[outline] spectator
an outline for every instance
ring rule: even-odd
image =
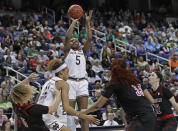
[[[173,44],[175,43],[171,43],[170,46],[170,54],[172,54],[176,53],[177,49],[175,45],[177,43]]]
[[[150,86],[148,78],[143,78],[143,86],[147,89],[151,89],[151,84]]]
[[[102,67],[105,69],[109,69],[110,65],[111,65],[109,59],[105,57],[103,57],[101,63]]]
[[[172,72],[177,66],[178,68],[178,62],[177,55],[176,54],[172,54],[172,56],[169,60],[169,66],[171,66]]]
[[[170,68],[166,66],[165,66],[162,71],[163,80],[166,82],[169,80],[170,80],[171,76]]]
[[[50,50],[51,54],[54,58],[59,58],[58,53],[58,51],[56,49],[56,45],[52,45],[52,49]]]
[[[108,113],[107,115],[107,119],[104,123],[103,126],[115,126],[120,125],[115,121],[114,120],[114,114],[112,113]]]
[[[5,76],[5,79],[6,87],[8,91],[9,93],[10,91],[10,90],[14,85],[14,83],[10,76]]]
[[[103,66],[102,68],[101,64],[99,60],[95,60],[95,62],[93,64],[92,69],[95,73],[100,74],[104,71]]]
[[[8,116],[4,115],[4,110],[1,106],[0,109],[0,126],[2,126],[3,122],[9,119],[6,117]]]
[[[96,80],[95,82],[95,86],[92,88],[95,90],[101,90],[102,89],[101,82],[100,80]]]
[[[24,60],[24,56],[20,55],[18,55],[16,63],[14,68],[18,70],[18,71],[22,73],[26,71],[25,70],[27,69],[27,63],[25,59]]]
[[[40,49],[45,50],[43,51],[48,51],[49,50],[49,46],[47,42],[46,44],[46,42],[43,38],[41,41],[41,45]]]
[[[144,77],[148,78],[151,72],[149,64],[145,65],[143,73],[144,75]]]
[[[144,45],[147,50],[151,52],[157,51],[155,49],[155,45],[151,40],[151,38],[148,38],[148,41],[145,42]]]
[[[29,48],[27,56],[31,58],[32,57],[36,54],[37,56],[39,53],[37,49],[36,51],[36,46],[34,45],[32,45],[30,49]]]
[[[166,43],[165,42],[161,52],[159,53],[163,53],[162,52],[166,54],[170,53],[170,51],[169,46],[168,48]]]
[[[92,102],[96,102],[99,98],[101,95],[101,89],[96,89],[94,92],[93,96],[94,96],[92,100],[94,101]]]
[[[38,56],[38,60],[41,61],[41,60],[44,61],[48,60],[47,54],[46,56],[44,53],[44,49],[43,51],[41,48],[40,53]]]
[[[141,66],[137,65],[136,66],[133,72],[135,73],[133,74],[137,76],[138,79],[140,71],[140,67]]]
[[[143,44],[141,40],[139,40],[137,45],[136,46],[138,55],[143,55],[144,54],[146,49]]]
[[[100,59],[102,62],[102,58],[107,57],[105,58],[109,58],[111,55],[111,51],[105,44],[102,49],[101,48]]]
[[[106,41],[114,41],[115,39],[114,35],[112,33],[112,29],[109,29],[107,34],[106,37]]]
[[[38,73],[45,74],[46,71],[47,73],[47,67],[45,66],[45,62],[42,60],[39,61],[39,63],[41,64],[37,65],[36,70]]]
[[[140,56],[138,59],[138,65],[141,67],[143,67],[148,64],[145,60],[144,62],[143,56]]]
[[[38,60],[38,55],[36,54],[34,54],[32,60],[31,58],[30,62],[32,66],[32,69],[35,71],[37,67],[38,64],[39,66],[40,62]]]
[[[1,90],[1,92],[0,96],[1,94],[0,99],[0,103],[6,103],[10,101],[10,98],[9,93],[7,89],[8,88],[5,88]]]
[[[174,87],[178,87],[178,79],[176,79],[176,75],[177,74],[173,73],[172,72],[170,80],[168,80],[168,86],[169,88]]]
[[[7,49],[5,54],[4,57],[5,61],[7,58],[8,57],[10,57],[11,61],[11,63],[16,63],[16,55],[13,54],[15,53],[11,53],[10,49]]]
[[[11,127],[11,121],[9,120],[4,120],[2,125],[2,129],[1,127],[2,131],[13,131],[13,129]]]
[[[111,75],[111,71],[109,70],[105,70],[103,73],[102,78],[102,82],[106,84],[106,83],[110,81]]]
[[[94,81],[101,80],[99,76],[92,70],[90,70],[90,72],[88,74],[88,79],[87,77],[89,84],[90,85],[92,85],[96,82]]]
[[[112,106],[110,104],[106,105],[106,107],[105,111],[102,115],[102,118],[103,120],[107,120],[109,118],[107,117],[109,113],[112,113],[114,114],[114,118],[115,116],[116,118],[116,114],[113,113],[113,109],[112,111]]]
[[[94,61],[96,61],[100,60],[98,58],[98,54],[95,52],[94,52],[91,57],[88,58],[88,59],[92,65],[96,62]]]

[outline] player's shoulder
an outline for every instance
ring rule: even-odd
[[[68,83],[64,80],[58,80],[57,82],[56,80],[56,85],[63,87],[64,86],[68,86]]]

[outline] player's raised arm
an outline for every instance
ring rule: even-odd
[[[90,26],[90,21],[92,16],[93,10],[90,10],[89,13],[89,15],[85,14],[86,18],[86,21],[88,33],[88,38],[86,42],[85,44],[84,42],[84,46],[83,50],[85,54],[87,53],[90,47],[92,39],[92,32]]]
[[[70,40],[72,37],[73,33],[77,20],[78,19],[72,19],[71,17],[72,21],[72,22],[66,34],[65,41],[64,49],[64,53],[67,54],[69,52],[70,48]]]
[[[38,75],[35,73],[30,74],[26,79],[25,79],[16,85],[27,85],[31,82],[34,82],[38,79]]]

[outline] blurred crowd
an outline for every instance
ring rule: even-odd
[[[102,90],[106,85],[110,79],[110,72],[112,64],[115,58],[121,58],[126,60],[128,69],[131,69],[141,82],[147,89],[152,88],[148,82],[148,76],[153,71],[159,71],[162,73],[164,80],[164,85],[172,91],[178,103],[178,29],[176,23],[169,24],[163,19],[160,21],[153,17],[151,13],[147,13],[127,10],[121,10],[117,12],[111,11],[95,10],[92,19],[91,28],[99,31],[103,33],[93,31],[93,35],[98,36],[93,38],[91,47],[87,55],[87,72],[86,77],[89,82],[89,92],[90,96],[89,101],[89,106],[98,99],[101,95]],[[5,67],[10,67],[19,72],[27,76],[33,72],[37,72],[40,78],[38,81],[42,86],[51,76],[47,70],[47,66],[50,60],[55,59],[63,59],[64,54],[63,50],[64,46],[66,32],[69,26],[69,21],[59,20],[54,24],[49,22],[48,18],[39,13],[34,12],[25,14],[20,13],[15,15],[8,15],[8,14],[0,16],[0,126],[7,124],[14,125],[12,110],[12,104],[10,101],[9,94],[10,90],[16,83],[12,78],[6,75]],[[122,122],[119,116],[119,105],[116,104],[114,98],[111,98],[101,111],[97,111],[98,118],[102,119],[101,125],[106,126],[122,125]],[[84,26],[84,19],[80,19],[79,34],[77,28],[73,35],[75,38],[79,39],[81,48],[83,43],[87,40],[87,32]],[[155,57],[151,57],[151,61],[146,61],[145,53],[150,52],[169,60],[169,62],[165,61],[158,61],[163,65],[160,65]],[[114,48],[117,46],[124,47],[124,42],[136,47],[136,51],[128,45],[129,53],[123,50]],[[15,77],[16,73],[12,71],[8,71],[10,75]],[[17,77],[21,80],[24,79],[21,75]],[[61,12],[64,17],[68,16],[63,12]]]

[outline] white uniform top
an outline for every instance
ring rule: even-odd
[[[61,78],[57,77],[53,77],[44,84],[40,95],[38,100],[37,104],[39,104],[47,106],[51,106],[53,104],[54,100],[53,92],[58,89],[56,87],[55,85],[56,81],[62,80]],[[62,101],[60,101],[59,104],[57,111],[57,115],[58,114],[60,118],[60,122],[66,125],[67,123],[67,117],[66,112],[64,112],[62,104]]]
[[[65,62],[67,65],[69,69],[69,77],[76,78],[84,78],[86,75],[86,61],[85,56],[83,52],[83,50],[77,50],[75,51],[72,49],[71,48],[65,60]]]

